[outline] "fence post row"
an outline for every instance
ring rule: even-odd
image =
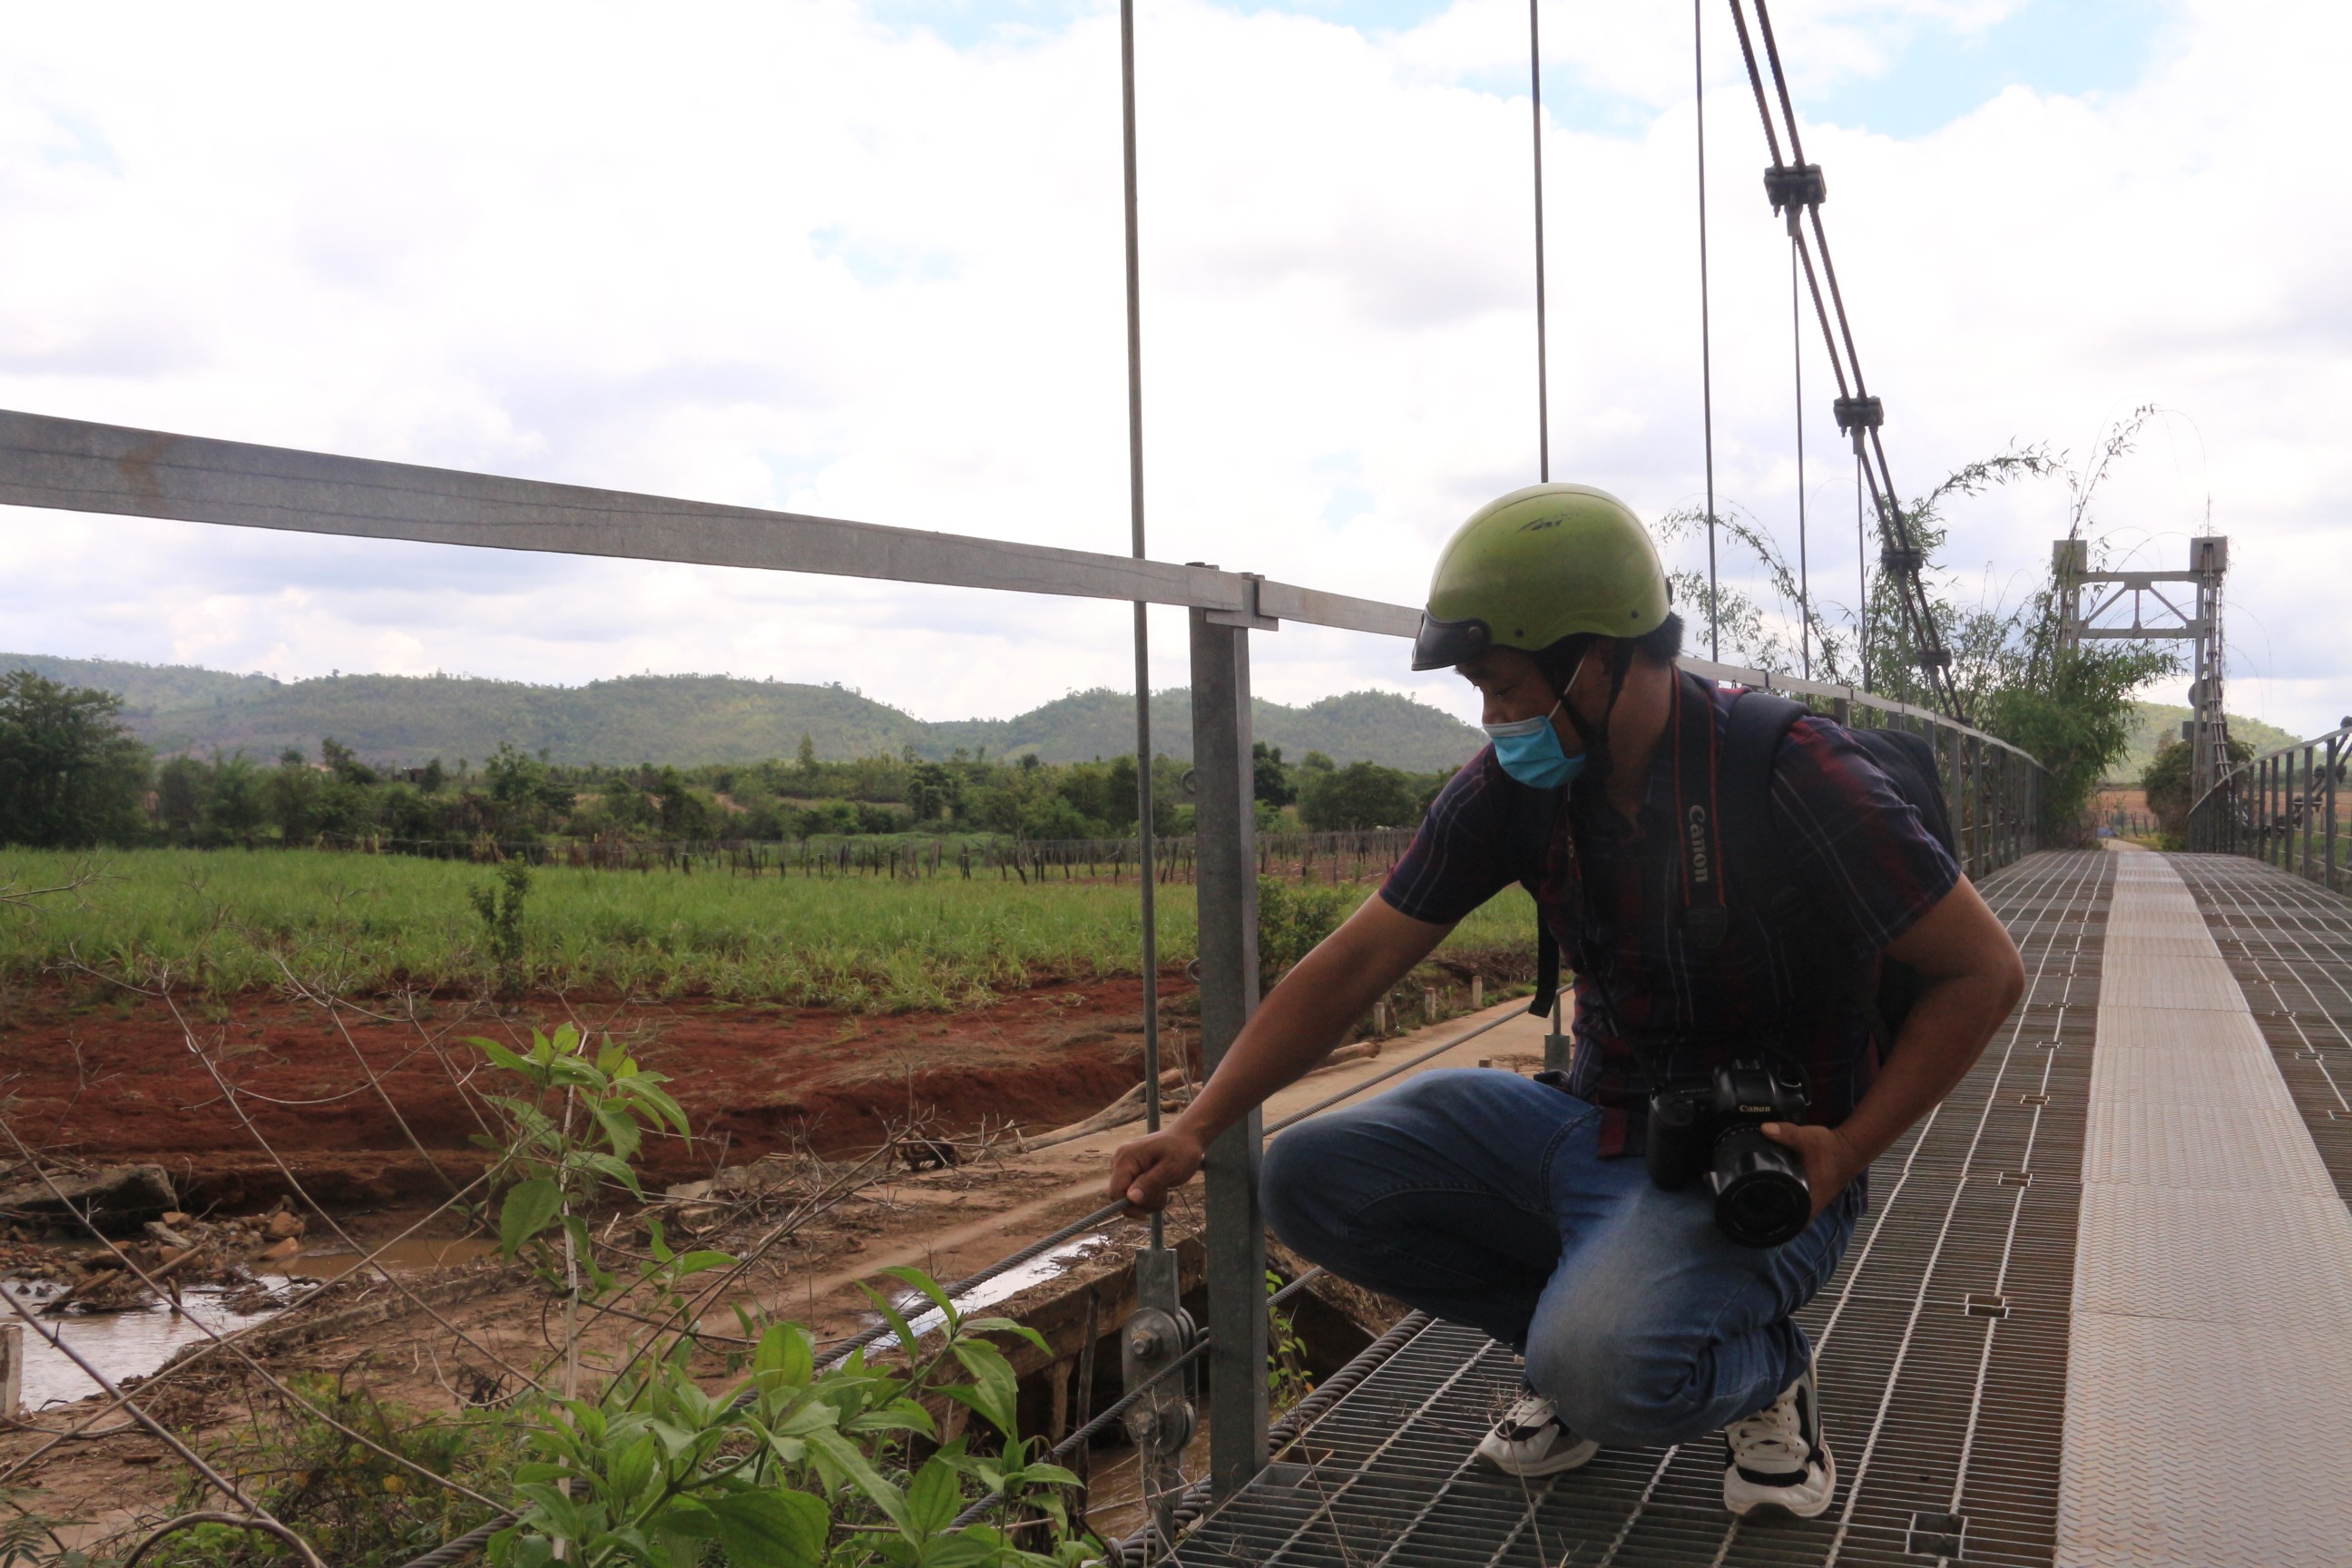
[[[2187,821],[2187,840],[2192,851],[2243,855],[2338,892],[2347,879],[2338,859],[2337,784],[2352,738],[2352,719],[2330,733],[2289,744],[2235,766],[2191,804]]]
[[[1212,619],[1214,611],[1190,611],[1196,822],[1199,998],[1204,1068],[1212,1073],[1257,1004],[1258,987],[1255,822],[1247,629]],[[1203,1167],[1209,1331],[1212,1495],[1222,1499],[1243,1487],[1265,1467],[1267,1451],[1265,1251],[1259,1181],[1262,1155],[1262,1114],[1255,1109],[1208,1147]]]

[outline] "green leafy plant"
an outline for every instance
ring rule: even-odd
[[[60,1549],[58,1531],[83,1524],[85,1521],[51,1515],[26,1506],[37,1495],[25,1489],[0,1489],[0,1505],[9,1511],[0,1519],[0,1568],[89,1568],[91,1558],[80,1551]]]
[[[212,1459],[251,1489],[256,1500],[340,1568],[382,1568],[403,1563],[482,1522],[489,1511],[479,1504],[433,1485],[299,1405],[280,1405],[276,1418],[230,1425],[212,1447]],[[436,1414],[375,1397],[345,1377],[297,1373],[289,1384],[321,1412],[415,1465],[491,1495],[523,1456],[522,1429],[500,1413]],[[236,1527],[201,1523],[165,1540],[142,1561],[169,1568],[252,1568],[290,1561],[284,1544],[269,1536]],[[215,1508],[221,1500],[204,1481],[191,1474],[183,1479],[174,1511]]]
[[[625,1050],[608,1043],[590,1058],[580,1032],[567,1023],[551,1036],[534,1028],[528,1051],[520,1053],[484,1037],[471,1039],[494,1067],[521,1080],[529,1093],[488,1097],[507,1121],[506,1137],[477,1136],[474,1142],[504,1153],[509,1183],[501,1197],[497,1225],[502,1257],[526,1256],[546,1280],[570,1288],[570,1269],[555,1252],[555,1239],[569,1236],[574,1262],[586,1271],[589,1296],[611,1288],[614,1277],[597,1263],[581,1212],[596,1191],[609,1182],[640,1199],[644,1194],[632,1163],[647,1131],[689,1132],[685,1112],[661,1087],[667,1077],[644,1070]],[[724,1254],[691,1254],[666,1264],[675,1275],[731,1261]]]
[[[519,856],[499,863],[497,888],[469,888],[468,896],[481,921],[494,967],[498,994],[510,1000],[521,994],[529,978],[523,911],[530,880],[529,867]]]
[[[1262,986],[1268,986],[1333,931],[1352,912],[1359,900],[1353,889],[1293,884],[1276,877],[1258,878],[1258,951]]]
[[[1293,1316],[1270,1300],[1284,1283],[1279,1273],[1269,1269],[1266,1275],[1266,1289],[1269,1295],[1267,1384],[1269,1408],[1279,1414],[1313,1391],[1314,1382],[1308,1363],[1307,1344],[1297,1331]]]
[[[688,1373],[694,1342],[681,1335],[666,1356],[614,1381],[597,1400],[552,1401],[534,1411],[530,1458],[516,1473],[524,1517],[490,1543],[493,1563],[534,1568],[563,1556],[589,1567],[695,1568],[715,1545],[736,1568],[965,1568],[969,1565],[1065,1568],[1099,1550],[1072,1538],[1060,1489],[1076,1484],[1069,1471],[1039,1460],[1016,1428],[1017,1378],[989,1334],[1013,1334],[1045,1347],[1036,1331],[1000,1318],[965,1318],[929,1277],[908,1268],[887,1271],[929,1301],[940,1322],[929,1349],[898,1305],[870,1288],[867,1293],[894,1331],[907,1364],[897,1368],[869,1363],[862,1351],[820,1370],[810,1337],[796,1324],[773,1324],[760,1336],[748,1375],[721,1394],[706,1393]],[[1036,1547],[1019,1544],[1006,1527],[953,1522],[972,1498],[992,1492],[1045,1531]],[[942,1440],[935,1410],[960,1404],[987,1424],[993,1453],[963,1434]]]

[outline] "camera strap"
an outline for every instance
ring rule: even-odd
[[[1680,675],[1673,687],[1672,712],[1675,826],[1679,845],[1682,925],[1685,941],[1696,951],[1708,953],[1719,946],[1729,930],[1729,911],[1725,888],[1725,863],[1721,846],[1720,753],[1712,697],[1693,676]]]

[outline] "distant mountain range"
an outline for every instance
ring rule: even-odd
[[[120,693],[130,730],[163,754],[236,752],[268,762],[291,745],[315,758],[321,738],[331,737],[377,765],[419,765],[433,758],[484,760],[504,741],[569,764],[744,763],[795,756],[803,733],[828,761],[887,752],[945,758],[959,748],[996,757],[1033,752],[1045,762],[1086,761],[1131,750],[1135,730],[1131,695],[1105,689],[1075,693],[1011,719],[929,722],[843,688],[708,676],[633,676],[572,688],[466,678],[343,675],[289,682],[190,667],[0,653],[0,669],[27,668],[54,680]],[[1254,706],[1254,733],[1294,760],[1318,750],[1342,763],[1363,759],[1421,773],[1455,766],[1475,754],[1485,737],[1451,715],[1402,695],[1366,689],[1297,707],[1260,700]],[[1177,688],[1153,696],[1154,748],[1170,757],[1191,757],[1190,692]]]
[[[708,676],[633,676],[572,688],[466,678],[347,675],[287,682],[193,667],[0,653],[0,669],[29,668],[52,679],[120,693],[131,731],[163,754],[244,752],[267,762],[292,745],[315,757],[320,739],[331,736],[379,765],[419,765],[432,758],[483,760],[505,741],[562,763],[719,763],[793,757],[803,732],[828,761],[884,752],[945,758],[959,748],[998,757],[1033,752],[1045,762],[1069,762],[1117,755],[1133,746],[1132,697],[1107,689],[1074,693],[1011,719],[929,722],[843,688]],[[1485,737],[1449,714],[1399,694],[1365,689],[1297,707],[1260,700],[1254,707],[1254,733],[1294,760],[1318,750],[1342,763],[1363,759],[1423,773],[1454,766],[1474,755]],[[2108,770],[2110,779],[2136,784],[2164,736],[2178,736],[2186,707],[2137,702],[2128,753]],[[1153,696],[1155,749],[1180,759],[1191,757],[1190,691],[1174,688]],[[2261,721],[2231,716],[2232,734],[2264,751],[2296,739]]]

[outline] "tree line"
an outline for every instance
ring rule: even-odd
[[[392,769],[369,763],[331,737],[312,754],[289,747],[272,762],[236,752],[158,757],[124,730],[115,693],[60,684],[25,670],[0,675],[0,842],[43,847],[163,845],[211,847],[297,845],[366,837],[426,842],[570,838],[782,841],[911,832],[992,835],[1034,840],[1115,838],[1136,831],[1139,773],[1132,755],[1067,764],[960,751],[942,763],[906,753],[824,761],[803,734],[796,756],[748,765],[562,766],[505,742],[489,757]],[[1261,742],[1254,756],[1254,788],[1261,827],[1335,831],[1413,826],[1451,772],[1412,773],[1362,760],[1341,765],[1317,751],[1293,763]],[[1153,763],[1154,830],[1161,837],[1191,833],[1190,768],[1162,755]]]

